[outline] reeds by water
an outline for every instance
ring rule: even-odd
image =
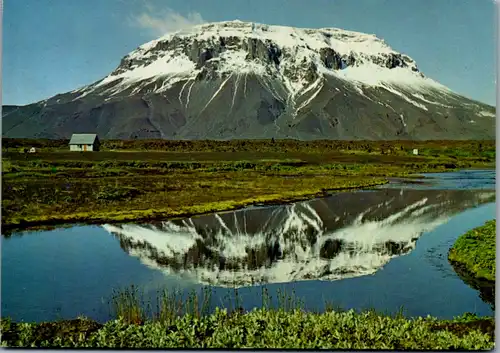
[[[133,324],[140,324],[151,320],[155,321],[166,322],[181,316],[192,316],[198,318],[212,314],[217,307],[225,309],[232,314],[245,312],[243,299],[238,288],[229,289],[225,295],[217,297],[214,294],[214,287],[205,287],[198,291],[192,290],[185,292],[178,290],[159,289],[153,294],[148,294],[133,285],[121,289],[114,290],[109,302],[112,316]],[[316,308],[306,307],[304,300],[297,296],[295,290],[277,289],[274,297],[264,285],[260,290],[260,309],[290,312],[297,310],[316,312],[342,311],[344,309],[330,301],[324,300],[323,308]]]

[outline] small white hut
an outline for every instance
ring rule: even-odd
[[[99,151],[100,146],[100,142],[98,138],[97,134],[73,134],[69,143],[70,151]]]

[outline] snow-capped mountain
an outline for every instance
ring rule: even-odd
[[[162,271],[167,275],[183,277],[199,283],[231,287],[262,283],[279,283],[304,280],[335,280],[373,274],[394,258],[412,252],[420,235],[444,223],[456,213],[495,200],[495,190],[448,190],[442,191],[388,189],[361,193],[340,193],[326,198],[286,205],[248,209],[163,222],[155,225],[104,225],[103,228],[118,238],[121,246],[129,255],[139,258],[146,266]]]
[[[204,139],[238,138],[359,139],[446,139],[494,138],[495,108],[459,95],[421,73],[413,59],[395,51],[382,40],[373,35],[331,28],[319,29],[304,29],[233,21],[205,24],[171,34],[145,44],[125,56],[118,67],[103,79],[74,91],[56,96],[44,101],[9,111],[3,114],[4,137],[68,137],[71,133],[94,131],[104,138],[133,138]]]

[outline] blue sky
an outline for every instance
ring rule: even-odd
[[[101,79],[117,67],[122,57],[140,45],[169,31],[195,23],[238,19],[244,21],[300,27],[335,27],[375,34],[383,39],[394,49],[413,57],[423,73],[465,96],[495,105],[495,8],[492,0],[185,0],[6,0],[4,4],[3,27],[3,97],[2,104],[27,104],[69,91]]]

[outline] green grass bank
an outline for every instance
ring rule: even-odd
[[[494,282],[495,280],[496,266],[495,262],[496,258],[496,220],[491,220],[482,226],[471,230],[458,238],[450,250],[448,256],[451,263],[464,269],[474,278]]]

